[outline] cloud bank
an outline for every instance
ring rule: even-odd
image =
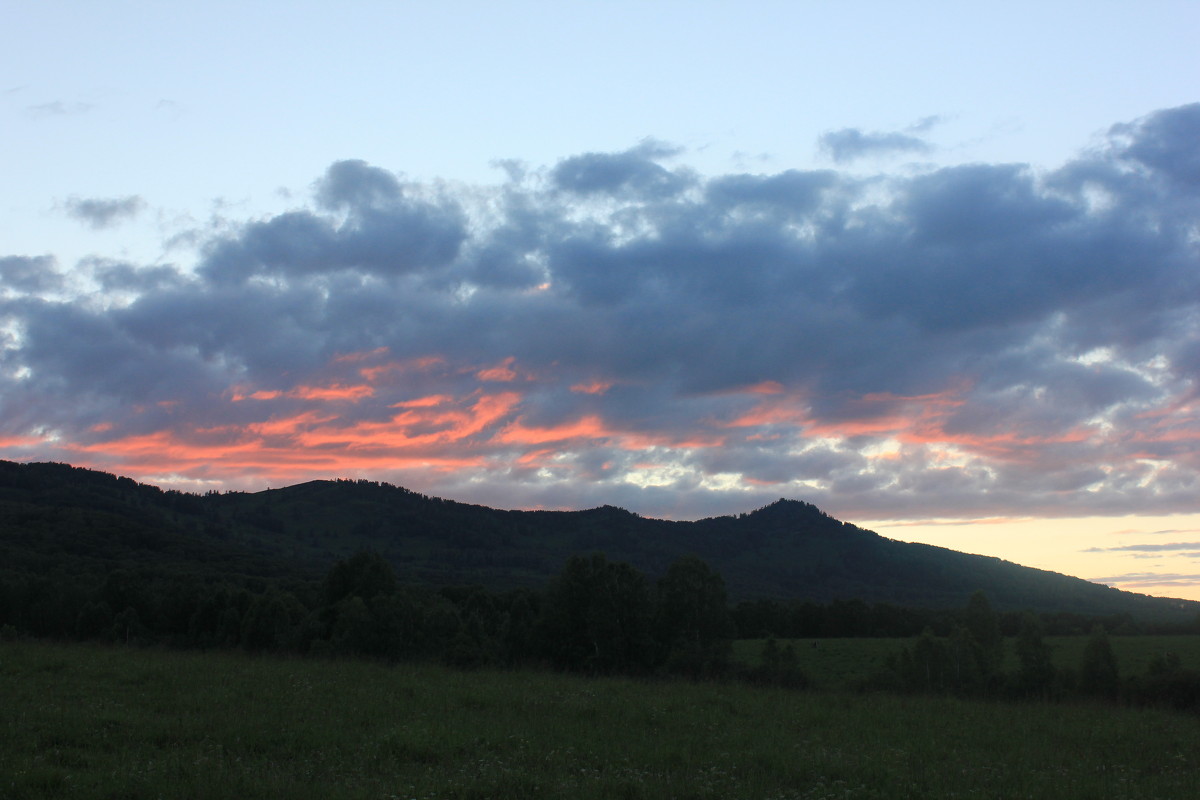
[[[305,205],[201,236],[194,264],[141,266],[94,257],[60,274],[52,254],[0,256],[0,457],[63,460],[187,488],[259,487],[322,477],[359,476],[387,480],[430,493],[505,507],[582,507],[612,502],[650,515],[689,518],[745,510],[782,496],[803,498],[842,516],[879,519],[1193,512],[1200,485],[1200,103],[1113,126],[1103,143],[1051,172],[1020,164],[978,164],[867,178],[834,170],[700,176],[676,148],[649,140],[625,152],[579,154],[541,168],[509,165],[507,182],[486,187],[416,184],[383,167],[352,160],[330,164]],[[110,224],[142,207],[131,198],[76,210],[90,224]],[[858,137],[846,159],[880,146],[913,150],[916,144]]]

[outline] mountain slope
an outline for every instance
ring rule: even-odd
[[[436,585],[477,583],[493,588],[544,585],[572,554],[600,551],[656,577],[679,555],[696,554],[724,576],[732,598],[858,599],[924,607],[961,607],[972,592],[983,589],[997,608],[1101,614],[1128,613],[1145,620],[1195,617],[1200,603],[1143,596],[1004,561],[926,545],[897,542],[832,518],[807,503],[781,500],[751,513],[686,522],[647,519],[611,506],[572,512],[506,511],[433,498],[390,485],[364,481],[316,481],[262,492],[190,495],[138,484],[131,480],[61,464],[0,464],[0,571],[52,570],[86,572],[146,564],[203,575],[318,577],[335,561],[361,549],[375,549],[391,561],[402,580]]]

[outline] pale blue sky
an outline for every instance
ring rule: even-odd
[[[917,2],[640,2],[105,2],[14,2],[0,31],[2,142],[0,205],[7,221],[0,244],[6,253],[59,253],[60,261],[116,246],[144,258],[157,256],[162,232],[188,227],[184,214],[203,221],[218,200],[246,214],[287,207],[277,190],[303,191],[334,160],[355,157],[420,180],[500,181],[494,161],[513,158],[539,168],[580,152],[622,150],[649,136],[685,148],[681,161],[705,173],[773,171],[827,165],[816,143],[829,130],[899,131],[934,116],[929,138],[939,149],[920,158],[937,162],[1012,161],[1055,167],[1112,124],[1194,100],[1199,70],[1200,2]],[[134,233],[85,236],[60,211],[68,197],[142,197],[151,211]]]

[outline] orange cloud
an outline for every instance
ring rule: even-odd
[[[259,452],[260,448],[255,441],[226,440],[209,442],[185,440],[172,431],[158,431],[153,433],[129,436],[103,442],[83,445],[67,445],[67,450],[133,459],[140,463],[148,459],[156,465],[156,469],[169,468],[177,471],[185,464],[189,466],[199,463],[221,463],[223,467],[230,455]]]
[[[432,395],[392,404],[390,408],[426,408],[452,402],[453,398],[449,395],[439,394],[441,395]]]
[[[261,401],[272,400],[284,397],[307,400],[327,401],[332,400],[357,400],[374,395],[376,389],[367,385],[346,385],[337,383],[326,386],[299,386],[285,392],[278,390],[260,390],[245,394],[240,389],[233,392],[230,399],[234,402],[242,402],[248,399]]]
[[[513,444],[541,444],[576,439],[604,439],[613,436],[613,432],[608,429],[600,418],[594,415],[589,415],[575,421],[547,427],[526,427],[519,419],[508,425],[496,438],[497,442]]]
[[[432,355],[412,359],[390,362],[379,365],[361,368],[358,373],[369,383],[377,383],[383,378],[391,373],[426,372],[436,367],[446,365],[444,357]]]
[[[1096,432],[1087,428],[1077,428],[1053,436],[1031,436],[1014,430],[990,434],[948,433],[944,426],[950,413],[965,404],[963,393],[970,386],[965,382],[943,392],[909,396],[880,393],[866,394],[847,405],[858,414],[853,419],[825,421],[814,417],[805,398],[795,394],[772,394],[732,420],[716,423],[721,428],[755,428],[769,426],[791,426],[801,430],[804,435],[844,439],[858,436],[891,437],[905,444],[932,445],[951,445],[991,458],[1008,461],[1024,461],[1037,457],[1039,449],[1049,445],[1076,444],[1091,440]],[[751,388],[753,393],[770,394],[774,387],[761,384]],[[1179,437],[1200,437],[1200,432],[1188,428]],[[764,434],[754,433],[745,437],[749,441],[761,440]]]
[[[477,378],[484,381],[495,382],[511,382],[521,378],[528,378],[528,376],[519,373],[514,369],[515,357],[510,356],[494,367],[482,369],[475,373]]]
[[[508,414],[520,402],[520,395],[513,391],[499,394],[480,396],[469,409],[444,408],[440,405],[428,405],[409,408],[384,421],[360,421],[348,426],[324,425],[314,426],[297,434],[296,443],[306,447],[324,447],[339,446],[363,449],[403,449],[463,441],[479,433]]]
[[[948,434],[940,430],[927,429],[895,433],[896,438],[903,443],[928,445],[935,444],[952,445],[986,457],[1002,461],[1017,462],[1038,460],[1043,457],[1042,449],[1049,445],[1074,444],[1085,442],[1093,437],[1090,431],[1078,429],[1054,436],[1027,436],[1014,432],[1007,432],[988,435]]]
[[[766,487],[780,484],[783,481],[762,479],[743,475],[741,480],[745,483],[750,485]]]
[[[788,397],[764,402],[731,420],[719,423],[721,427],[736,428],[758,427],[772,425],[784,425],[803,426],[812,421],[807,405],[802,405],[797,399]]]
[[[784,387],[778,381],[766,381],[743,388],[741,391],[746,393],[755,394],[780,394],[784,392]]]
[[[614,385],[610,382],[596,380],[584,383],[580,383],[570,386],[570,391],[577,393],[596,395],[600,395],[605,393]]]
[[[559,451],[552,448],[544,448],[527,452],[517,458],[517,463],[527,467],[538,466],[548,463],[554,455],[557,455]]]
[[[585,442],[605,441],[626,450],[639,450],[655,447],[687,449],[718,446],[724,442],[724,437],[691,433],[681,439],[676,439],[671,436],[622,431],[609,427],[598,415],[587,415],[576,420],[552,426],[538,427],[527,426],[519,418],[504,428],[493,440],[500,444],[540,445],[550,443]]]
[[[49,437],[9,436],[0,436],[0,448],[25,448],[32,447],[44,444],[49,441]]]
[[[121,472],[135,477],[164,474],[202,475],[216,467],[224,477],[251,474],[277,481],[360,473],[373,470],[430,469],[443,472],[485,466],[486,458],[476,454],[444,453],[429,449],[431,445],[456,441],[483,427],[505,407],[505,398],[483,397],[460,416],[461,426],[425,435],[406,435],[405,425],[390,421],[379,423],[362,422],[338,428],[336,417],[312,411],[241,426],[223,426],[187,432],[163,431],[119,438],[92,444],[67,446],[67,450],[92,456],[101,465],[118,464]],[[0,440],[0,446],[13,446],[15,440]]]
[[[288,396],[309,400],[357,400],[374,395],[376,389],[367,385],[348,386],[340,384],[334,384],[326,387],[298,387],[288,392]]]
[[[187,441],[169,432],[159,433],[110,442],[104,445],[71,448],[98,456],[101,464],[115,463],[122,474],[138,477],[165,474],[205,475],[215,468],[223,478],[252,475],[275,482],[388,470],[419,469],[445,472],[485,466],[485,459],[476,455],[465,456],[423,452],[397,453],[388,449],[368,452],[309,449],[290,446],[272,447],[257,439],[234,443],[206,444]]]
[[[338,419],[333,415],[321,415],[314,411],[309,411],[289,417],[273,418],[267,421],[247,425],[244,430],[249,433],[265,436],[286,436],[293,435],[302,429],[306,429]]]

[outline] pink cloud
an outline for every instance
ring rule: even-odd
[[[596,380],[592,381],[578,383],[570,386],[570,391],[577,393],[596,395],[601,395],[607,392],[611,388],[613,384],[610,382]]]
[[[491,382],[511,382],[517,380],[520,375],[513,367],[515,361],[515,357],[510,356],[495,366],[477,371],[476,376],[479,380]]]

